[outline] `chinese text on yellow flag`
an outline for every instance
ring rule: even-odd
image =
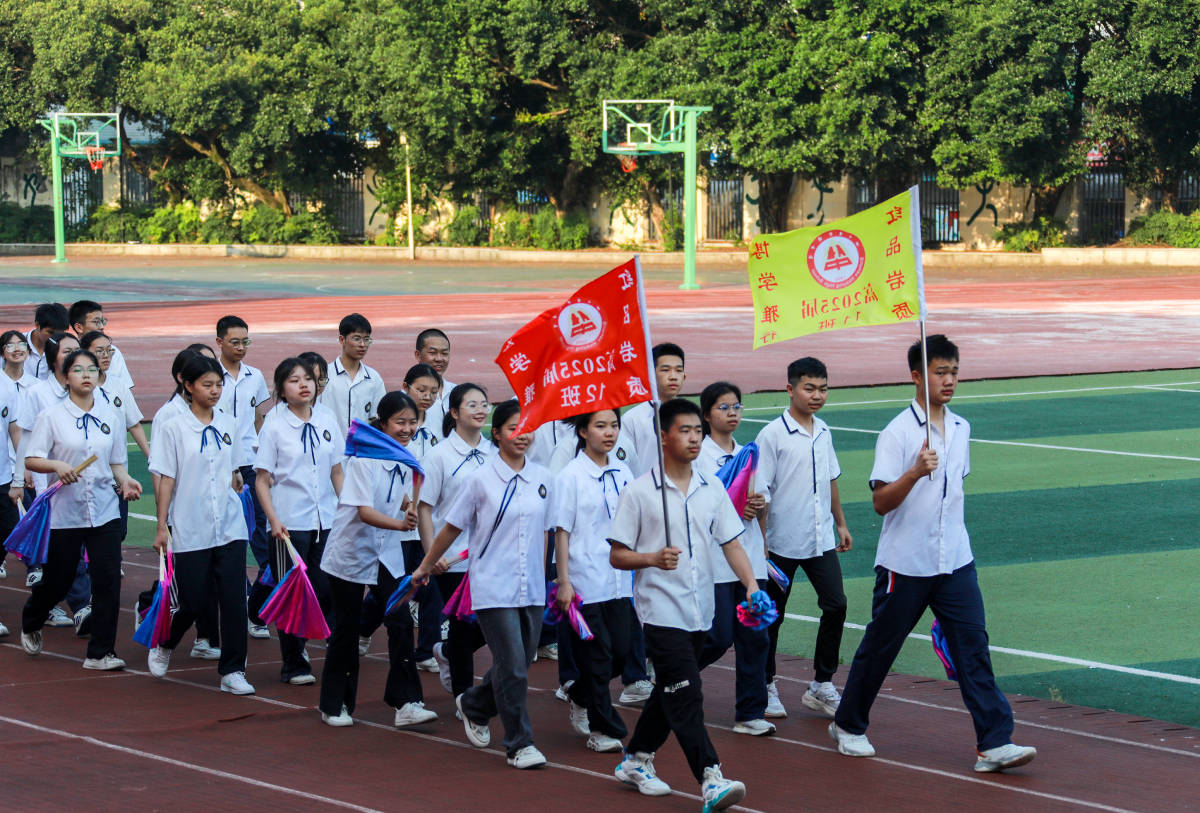
[[[925,318],[925,309],[919,214],[918,187],[914,187],[861,213],[846,217],[829,226],[804,228],[784,233],[755,237],[749,249],[748,270],[755,311],[754,347],[761,347],[807,334],[844,328],[887,324]]]

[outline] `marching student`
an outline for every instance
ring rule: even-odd
[[[439,426],[449,410],[449,393],[456,385],[444,378],[450,359],[450,343],[446,333],[436,328],[427,328],[417,334],[414,358],[417,363],[430,365],[441,381],[441,396],[427,409],[427,421],[433,426]]]
[[[367,422],[375,416],[375,407],[386,392],[382,377],[378,372],[365,364],[363,360],[372,342],[370,322],[360,314],[354,313],[343,318],[339,324],[339,341],[342,353],[333,361],[328,377],[328,383],[319,397],[319,402],[332,411],[342,434],[345,434],[353,417]]]
[[[774,733],[776,726],[764,719],[767,702],[767,684],[765,676],[769,639],[767,629],[755,630],[741,624],[737,618],[737,606],[748,598],[743,586],[726,562],[714,556],[714,620],[699,661],[702,670],[720,659],[732,645],[735,651],[735,722],[732,731],[757,737]],[[696,464],[698,471],[714,474],[741,451],[742,446],[733,437],[742,419],[741,390],[731,382],[720,381],[706,386],[699,397],[704,437]],[[749,493],[743,516],[745,531],[741,541],[761,590],[766,586],[767,573],[765,544],[757,517],[765,502],[760,494]]]
[[[629,465],[635,476],[640,476],[655,466],[658,458],[656,447],[658,440],[654,430],[654,419],[652,402],[646,401],[629,408],[623,416],[623,427],[632,444],[635,458]],[[678,344],[666,342],[653,346],[652,354],[659,398],[663,403],[678,396],[686,379],[684,368],[684,352]]]
[[[80,300],[73,304],[67,314],[71,329],[80,340],[85,333],[93,331],[104,332],[109,320],[104,316],[101,304],[90,300]],[[121,351],[113,345],[107,377],[113,388],[122,387],[131,391],[135,387]]]
[[[358,638],[365,586],[382,608],[406,572],[406,554],[401,541],[403,535],[415,535],[417,515],[411,500],[414,472],[402,464],[393,461],[347,456],[344,480],[332,529],[321,562],[321,569],[328,574],[333,608],[332,630],[322,676],[319,707],[323,721],[332,726],[352,725],[356,699],[359,665]],[[395,709],[394,726],[401,727],[436,721],[438,714],[426,708],[413,649],[413,620],[406,605],[387,616],[389,667],[383,700]],[[418,409],[410,397],[401,392],[390,392],[379,401],[375,426],[401,444],[409,447],[416,426]]]
[[[92,597],[91,632],[83,668],[101,670],[123,669],[125,664],[114,651],[118,621],[121,559],[118,495],[134,501],[141,495],[141,485],[126,472],[127,448],[122,434],[113,431],[121,420],[111,408],[93,397],[100,371],[97,358],[87,351],[74,350],[57,365],[65,372],[69,395],[38,415],[26,451],[25,467],[65,484],[51,501],[51,527],[48,555],[41,581],[35,584],[23,610],[21,646],[29,655],[38,655],[42,647],[42,628],[52,607],[65,597],[74,579],[83,548],[87,550]],[[78,475],[73,469],[93,454],[98,459]]]
[[[0,543],[7,538],[19,520],[18,505],[23,495],[23,478],[24,466],[15,461],[14,450],[20,442],[20,429],[17,420],[20,404],[20,394],[15,386],[4,379],[0,379],[0,429],[4,436],[0,438],[0,480],[8,481],[0,485]],[[6,578],[5,561],[8,550],[0,546],[0,578]],[[0,636],[8,634],[8,629],[0,622]]]
[[[620,493],[633,478],[629,468],[610,454],[620,432],[620,410],[610,409],[577,416],[572,419],[582,451],[554,479],[551,524],[555,531],[558,591],[556,601],[564,615],[575,594],[581,599],[581,613],[595,637],[589,641],[571,639],[569,648],[579,675],[569,686],[560,678],[570,702],[570,722],[576,733],[588,736],[587,748],[599,752],[619,751],[628,729],[612,706],[609,683],[622,673],[630,653],[633,624],[632,584],[628,574],[613,567],[610,561],[610,529]],[[559,626],[560,640],[573,634],[565,624]]]
[[[525,453],[533,437],[515,432],[520,419],[520,403],[514,399],[499,404],[492,415],[492,436],[498,452],[466,480],[445,518],[445,523],[413,577],[415,583],[447,567],[442,557],[463,531],[469,533],[469,572],[472,608],[494,660],[480,684],[455,697],[469,743],[484,748],[490,744],[489,719],[500,715],[508,764],[521,770],[542,766],[547,761],[534,744],[532,728],[527,709],[528,669],[536,652],[546,600],[545,561],[547,518],[550,478],[546,469],[526,460]]]
[[[455,386],[449,394],[449,407],[441,428],[444,440],[436,445],[421,462],[426,475],[420,494],[418,510],[420,536],[425,552],[429,550],[445,523],[447,514],[468,477],[483,466],[487,458],[495,452],[495,446],[482,435],[482,428],[487,421],[489,405],[485,388],[468,382]],[[432,650],[439,667],[439,677],[443,687],[455,697],[470,688],[474,683],[473,653],[485,643],[477,625],[449,617],[447,639],[435,645]],[[443,600],[448,599],[459,586],[467,571],[467,562],[457,561],[448,571],[437,574],[436,586]],[[468,549],[471,535],[468,529],[463,529],[452,552],[455,557]]]
[[[872,616],[851,665],[842,701],[828,730],[843,755],[869,757],[876,753],[866,736],[871,706],[902,645],[927,608],[931,608],[943,629],[962,698],[975,726],[977,758],[974,771],[995,772],[1023,765],[1036,758],[1036,748],[1012,744],[1013,718],[1011,706],[997,686],[990,659],[984,607],[964,516],[964,479],[970,472],[969,446],[970,424],[947,407],[958,385],[959,349],[943,334],[927,336],[924,365],[920,340],[909,347],[907,359],[916,394],[911,404],[885,427],[878,437],[869,481],[875,512],[884,517],[876,558]]]
[[[240,439],[236,420],[216,408],[223,390],[223,370],[217,362],[203,355],[193,353],[184,363],[180,376],[189,410],[175,417],[162,430],[152,471],[160,477],[157,488],[157,530],[153,547],[165,555],[169,546],[174,559],[173,585],[178,594],[179,608],[173,613],[169,639],[148,653],[148,669],[154,677],[165,677],[172,653],[184,634],[212,604],[212,588],[216,585],[221,641],[218,666],[221,691],[239,695],[254,694],[254,688],[246,679],[247,636],[245,570],[247,527],[239,495],[242,484],[238,463]]]
[[[144,417],[132,394],[120,379],[112,378],[109,373],[116,350],[107,334],[97,330],[93,330],[83,334],[79,339],[81,348],[92,352],[98,359],[101,371],[99,385],[97,391],[105,402],[123,415],[125,427],[139,449],[149,459],[149,443],[141,423]],[[123,524],[127,515],[127,511],[123,511]]]
[[[28,355],[25,361],[25,369],[27,373],[40,380],[45,380],[52,374],[45,359],[45,341],[57,333],[65,333],[69,329],[67,308],[58,303],[43,303],[36,308],[34,319],[34,328],[25,334]]]
[[[3,350],[3,373],[16,387],[19,392],[23,393],[32,387],[39,379],[25,369],[25,363],[29,356],[30,349],[26,335],[17,330],[9,330],[0,335],[0,346]]]
[[[287,536],[308,567],[308,574],[325,615],[329,613],[330,598],[328,580],[319,565],[332,524],[343,477],[341,462],[344,456],[346,427],[336,422],[331,413],[312,404],[316,378],[311,368],[293,356],[278,364],[274,374],[274,394],[287,407],[273,412],[262,428],[256,460],[256,489],[271,530],[271,567],[277,578],[283,578],[291,563],[282,539]],[[304,650],[306,641],[280,630],[281,681],[295,685],[310,685],[316,682]]]
[[[297,357],[310,366],[313,370],[316,376],[316,387],[314,399],[319,399],[329,382],[328,371],[328,363],[322,355],[314,351],[306,351],[299,354]]]
[[[14,526],[18,517],[16,502],[23,498],[26,477],[22,456],[17,454],[21,436],[21,429],[18,419],[26,399],[26,392],[39,381],[25,370],[25,361],[28,357],[29,347],[25,335],[17,330],[9,330],[0,335],[0,348],[3,360],[3,376],[0,380],[0,391],[9,393],[5,402],[8,407],[8,415],[4,417],[11,436],[0,441],[6,445],[6,452],[12,460],[12,477],[8,490],[12,496],[11,517]],[[9,508],[8,501],[0,493],[0,529],[6,538],[11,526],[5,531]],[[0,547],[0,578],[7,578],[6,563],[7,550]],[[0,480],[7,476],[8,471],[0,468]]]
[[[713,617],[713,560],[719,550],[753,600],[761,597],[752,569],[738,538],[744,533],[743,524],[720,481],[693,466],[702,442],[702,422],[698,406],[678,397],[663,404],[660,411],[665,472],[657,467],[633,482],[621,493],[610,533],[610,561],[615,568],[636,571],[634,590],[636,611],[642,623],[647,653],[656,666],[657,682],[642,711],[614,775],[646,795],[667,795],[671,788],[653,772],[654,754],[673,732],[700,787],[705,811],[727,808],[745,798],[745,784],[722,777],[718,756],[705,729],[699,662]],[[664,521],[663,488],[667,498],[667,525]],[[663,545],[669,529],[670,546]]]
[[[429,364],[419,363],[411,367],[404,376],[403,391],[413,399],[418,409],[418,427],[410,444],[412,453],[421,461],[442,438],[441,427],[441,417],[437,417],[437,423],[432,423],[430,412],[434,405],[440,402],[443,383],[440,375]]]
[[[766,545],[772,560],[790,581],[786,591],[771,580],[766,591],[776,603],[779,617],[769,628],[770,643],[766,673],[768,684],[767,717],[786,717],[775,680],[778,637],[797,570],[802,569],[815,592],[821,615],[815,642],[813,680],[801,698],[804,706],[832,718],[841,699],[831,680],[837,669],[847,605],[838,554],[851,550],[852,540],[842,509],[837,483],[841,471],[828,425],[814,414],[825,405],[828,394],[828,374],[824,363],[809,356],[792,362],[787,368],[789,408],[760,431],[756,439],[761,454],[755,483],[767,502],[765,522]]]

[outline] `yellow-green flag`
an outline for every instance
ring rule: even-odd
[[[921,249],[918,190],[916,186],[861,213],[843,218],[830,225],[805,228],[778,234],[762,235],[754,239],[749,250],[748,269],[755,314],[754,348],[761,347],[816,332],[925,319],[926,314]]]

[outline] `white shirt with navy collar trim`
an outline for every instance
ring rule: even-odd
[[[270,397],[265,378],[260,370],[243,362],[237,380],[221,362],[223,377],[223,389],[218,405],[225,413],[231,415],[237,423],[237,428],[240,440],[240,458],[237,462],[239,467],[252,464],[257,443],[255,420],[259,407],[268,402]]]
[[[119,517],[119,503],[114,487],[113,465],[126,465],[127,449],[119,415],[100,400],[94,401],[91,410],[85,412],[68,397],[38,415],[26,453],[27,457],[36,457],[63,461],[75,467],[94,454],[98,459],[85,469],[77,482],[60,488],[51,501],[51,525],[52,529],[99,527]],[[48,485],[58,481],[57,475],[47,475]]]
[[[568,434],[560,433],[548,467],[553,475],[557,475],[573,459],[583,453],[578,448],[578,438],[573,426],[568,425]],[[622,425],[616,442],[610,454],[618,462],[627,466],[634,477],[639,476],[640,459],[635,451],[632,439],[624,425],[624,416],[622,416]]]
[[[273,412],[270,420],[263,423],[254,467],[270,472],[274,481],[270,491],[276,515],[285,527],[296,530],[315,530],[331,528],[337,504],[337,497],[330,478],[331,469],[343,461],[345,446],[345,429],[336,424],[329,410],[314,407],[309,422],[303,421],[288,408]]]
[[[723,554],[719,548],[743,534],[743,524],[719,480],[696,469],[694,464],[686,495],[667,477],[667,491],[671,544],[681,551],[675,571],[649,567],[635,570],[634,601],[638,617],[642,623],[694,632],[707,630],[711,627],[715,610],[712,557]],[[640,553],[652,553],[663,549],[665,541],[662,500],[659,489],[660,471],[655,468],[628,485],[621,494],[610,532],[610,541]]]
[[[435,537],[446,521],[446,516],[469,475],[483,466],[487,459],[495,453],[496,447],[487,438],[482,436],[477,446],[472,447],[453,429],[450,435],[434,446],[421,462],[426,475],[420,494],[420,502],[431,506],[433,530]],[[469,533],[466,528],[446,553],[447,557],[455,558],[469,547]],[[467,572],[467,562],[456,562],[451,568],[451,572]]]
[[[766,546],[769,551],[791,559],[817,558],[836,547],[837,539],[831,505],[831,482],[842,474],[833,445],[831,431],[822,419],[814,415],[811,435],[786,411],[760,431],[756,439],[760,454],[754,487],[769,503],[766,525]]]
[[[659,441],[654,432],[654,408],[651,402],[647,401],[636,404],[621,414],[621,430],[631,448],[631,469],[635,475],[639,477],[657,465],[657,452],[656,445]]]
[[[743,520],[745,531],[741,541],[751,565],[756,579],[761,580],[768,578],[763,534],[757,518],[750,520]],[[695,463],[699,470],[713,475],[742,449],[743,445],[734,441],[733,453],[724,450],[707,434],[702,441],[700,453]],[[719,584],[741,581],[718,550],[718,555],[714,556],[714,581]]]
[[[177,552],[206,550],[249,538],[249,531],[239,494],[232,488],[233,474],[237,469],[240,441],[236,432],[237,422],[230,416],[215,409],[211,423],[205,424],[189,409],[172,419],[162,428],[151,472],[174,479],[174,488],[167,518],[172,532],[172,549]]]
[[[366,422],[375,417],[378,403],[386,393],[383,380],[379,373],[361,361],[357,372],[352,380],[338,356],[329,367],[329,380],[318,401],[333,412],[344,435],[354,417]]]
[[[440,427],[436,430],[431,430],[428,418],[425,423],[417,429],[406,448],[418,461],[422,461],[442,439],[440,433]]]
[[[446,515],[446,523],[469,533],[468,560],[472,609],[544,606],[546,599],[545,563],[546,533],[549,526],[550,476],[545,468],[527,460],[519,473],[515,471],[495,453],[464,484]]]
[[[970,472],[969,448],[970,424],[946,407],[944,413],[945,436],[934,426],[931,433],[931,447],[937,452],[939,464],[932,476],[921,477],[899,506],[884,516],[875,565],[905,576],[926,577],[950,573],[974,561],[964,517],[964,479]],[[925,412],[915,400],[890,422],[877,439],[874,462],[869,480],[870,484],[894,482],[915,463],[926,438]]]
[[[94,389],[96,397],[102,400],[116,411],[121,414],[124,420],[124,428],[128,430],[135,426],[143,420],[144,416],[131,392],[121,382],[106,378],[106,383]]]
[[[26,392],[18,416],[18,424],[25,433],[32,433],[38,417],[55,406],[68,399],[68,390],[59,384],[54,375],[41,380]],[[30,472],[35,492],[40,493],[51,483],[49,474]]]
[[[149,456],[147,464],[152,472],[154,467],[158,448],[158,439],[167,424],[175,418],[189,410],[188,403],[182,395],[174,394],[156,411],[151,423],[151,431],[149,439]]]
[[[330,575],[353,583],[372,585],[377,584],[379,564],[383,565],[393,577],[400,578],[405,572],[402,541],[408,533],[371,526],[359,517],[358,509],[362,506],[370,507],[393,519],[403,519],[405,512],[403,506],[405,499],[412,496],[412,470],[397,462],[350,456],[343,461],[345,476],[333,524],[321,562],[321,569]]]
[[[47,362],[45,360],[44,352],[39,353],[34,346],[31,336],[33,331],[30,331],[24,334],[27,347],[27,357],[24,363],[25,372],[30,375],[39,380],[45,380],[51,376]]]
[[[5,375],[0,381],[0,431],[4,432],[4,437],[0,439],[0,480],[9,479],[11,483],[16,481],[18,472],[14,457],[14,451],[8,432],[10,425],[17,422],[20,412],[21,396],[16,386]],[[5,494],[0,494],[0,499],[6,498]]]
[[[432,432],[440,438],[443,419],[449,410],[449,399],[450,393],[456,385],[452,382],[443,379],[440,393],[426,412],[424,426],[430,427]]]
[[[611,547],[608,540],[620,493],[634,478],[628,467],[610,453],[606,465],[601,467],[585,454],[578,455],[554,477],[550,524],[555,529],[560,528],[568,533],[569,573],[572,587],[585,604],[632,597],[631,573],[613,568],[609,556]]]

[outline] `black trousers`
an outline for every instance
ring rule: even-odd
[[[364,585],[330,576],[329,581],[333,611],[333,624],[321,680],[319,709],[327,714],[336,715],[344,705],[351,714],[355,711],[359,666],[358,640],[364,597]],[[402,607],[383,619],[388,635],[389,669],[385,685],[384,701],[397,709],[410,702],[423,702],[423,693],[414,655],[412,619],[407,607]],[[365,588],[383,606],[399,582],[382,564],[378,569],[377,584]]]
[[[594,636],[590,641],[579,640],[568,625],[559,625],[563,638],[569,637],[579,676],[568,692],[570,700],[587,709],[590,730],[623,740],[629,731],[612,706],[610,682],[624,671],[626,661],[630,655],[633,606],[629,598],[620,598],[582,605],[581,612]],[[563,650],[560,637],[560,658]]]
[[[91,633],[87,648],[87,658],[99,659],[114,651],[119,614],[121,550],[120,519],[115,519],[101,526],[51,530],[47,561],[43,568],[43,580],[33,587],[22,613],[22,630],[27,633],[41,630],[51,609],[65,598],[74,580],[83,549],[87,550],[92,589]]]
[[[174,583],[178,592],[179,608],[172,618],[171,633],[164,646],[167,650],[176,648],[187,630],[196,622],[199,635],[201,614],[216,606],[221,643],[221,654],[218,664],[218,674],[223,675],[246,670],[247,653],[246,595],[245,578],[246,540],[237,540],[209,549],[174,553]],[[212,594],[215,584],[216,600]]]
[[[646,624],[643,628],[647,655],[655,665],[656,682],[625,749],[627,753],[654,753],[664,744],[670,734],[674,733],[697,782],[702,782],[705,768],[719,764],[719,758],[704,726],[703,699],[699,663],[707,637],[707,631],[692,632]]]
[[[821,611],[814,652],[814,679],[819,682],[829,682],[837,671],[847,606],[838,554],[833,550],[828,550],[822,556],[804,559],[791,559],[774,554],[770,557],[791,581],[788,590],[783,590],[772,580],[767,581],[767,592],[777,605],[779,617],[769,628],[770,640],[767,661],[767,683],[773,681],[776,674],[776,652],[780,628],[783,622],[789,596],[795,586],[794,575],[802,568],[817,596],[818,607]]]
[[[320,563],[330,529],[318,530],[289,530],[291,543],[307,566],[307,573],[326,619],[330,617],[331,600],[328,576],[321,570]],[[305,640],[278,630],[281,654],[281,680],[286,683],[293,677],[311,674],[311,666],[304,656]],[[272,536],[271,541],[271,566],[280,581],[292,565],[286,547]]]
[[[449,618],[447,639],[444,645],[444,653],[450,666],[452,694],[456,697],[472,687],[474,683],[474,652],[487,644],[478,624],[464,621],[454,618]],[[447,572],[435,577],[438,588],[444,600],[448,600],[467,573]]]
[[[16,504],[8,498],[8,492],[12,483],[0,485],[0,565],[5,562],[8,551],[3,546],[3,541],[8,538],[19,519],[19,514]]]
[[[436,582],[431,580],[429,584],[418,589],[412,600],[418,607],[417,640],[414,657],[419,663],[433,657],[433,648],[441,639],[441,628],[443,603]],[[360,637],[370,637],[384,623],[387,595],[377,598],[376,593],[369,591],[364,600],[359,632]],[[402,542],[406,572],[411,573],[420,565],[424,555],[424,550],[419,540],[406,540]]]

